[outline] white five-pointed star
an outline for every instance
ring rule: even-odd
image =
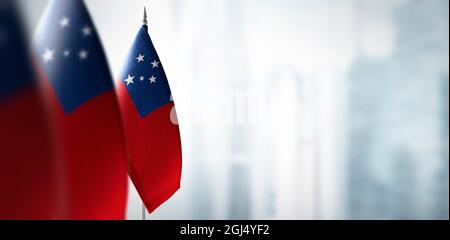
[[[140,78],[140,81],[144,81],[145,79],[142,75]]]
[[[59,22],[59,25],[60,23],[61,27],[65,27],[69,26],[70,20],[69,18],[65,17],[63,17]]]
[[[160,62],[159,62],[156,60],[155,60],[150,64],[152,64],[152,68],[156,68],[159,67]]]
[[[64,50],[63,55],[65,57],[69,57],[70,55],[70,51],[68,50]]]
[[[86,26],[83,28],[82,29],[83,34],[86,38],[86,36],[90,36],[92,32],[92,28],[88,27],[90,26]]]
[[[152,75],[151,79],[150,77],[149,79],[151,83],[156,83],[156,79],[158,79]]]
[[[128,75],[128,77],[125,81],[127,85],[127,86],[134,83],[134,77],[135,79],[134,75],[133,77],[130,75]]]
[[[139,62],[144,62],[144,58],[145,56],[141,54],[138,54],[140,55],[136,58],[139,64]]]
[[[52,50],[47,49],[43,55],[42,56],[43,59],[45,63],[53,60],[54,51]]]
[[[80,59],[83,60],[87,59],[88,57],[88,53],[87,51],[83,49],[83,50],[80,51],[79,54],[78,53]]]

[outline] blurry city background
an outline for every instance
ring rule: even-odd
[[[181,190],[168,202],[146,219],[449,219],[449,0],[162,0],[86,0],[103,42],[114,76],[118,76],[132,41],[141,23],[143,6],[148,6],[150,33],[166,70],[177,106],[183,141],[184,169]],[[27,18],[29,32],[33,33],[48,0],[20,0]],[[131,186],[128,208],[128,219],[141,219],[141,202]]]

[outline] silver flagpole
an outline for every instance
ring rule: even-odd
[[[144,203],[142,203],[142,220],[146,220],[146,209]],[[146,26],[147,26],[148,22],[147,21],[147,16],[146,7],[144,7],[144,12],[143,25]]]
[[[147,17],[146,7],[144,7],[144,12],[143,25],[147,25],[148,24]]]
[[[146,209],[144,204],[142,202],[142,220],[146,220]]]

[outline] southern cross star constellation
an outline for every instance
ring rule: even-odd
[[[155,84],[157,81],[157,77],[156,77],[153,75],[152,75],[147,78],[143,76],[141,74],[140,76],[138,75],[139,76],[138,78],[140,82],[142,82],[146,81],[146,78],[151,84]],[[124,80],[127,86],[134,84],[135,84],[135,80],[136,76],[131,74],[128,74],[128,77]],[[136,58],[135,58],[138,64],[143,63],[145,63],[145,55],[144,55],[140,53]],[[160,62],[159,61],[155,59],[154,61],[150,63],[152,68],[152,69],[157,68],[159,68],[160,64]]]
[[[43,52],[41,56],[45,64],[46,63],[51,62],[55,60],[55,54],[60,54],[65,58],[66,58],[70,57],[72,52],[69,48],[65,48],[61,53],[57,53],[55,49],[49,48],[47,48],[44,53]],[[76,50],[76,54],[78,57],[80,61],[84,61],[88,60],[89,56],[89,51],[83,48]],[[69,17],[63,16],[58,22],[62,30],[63,29],[70,28],[71,26],[71,20]],[[88,37],[92,35],[93,29],[88,25],[86,25],[82,28],[78,30],[80,31],[83,37]]]

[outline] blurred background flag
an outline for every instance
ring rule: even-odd
[[[160,60],[149,36],[146,15],[144,10],[144,23],[138,33],[131,50],[119,84],[119,100],[121,107],[124,124],[129,163],[129,174],[139,194],[147,209],[151,213],[174,194],[180,188],[180,183],[182,163],[180,134],[174,105],[169,84]]]
[[[24,31],[15,1],[9,0],[0,0],[0,219],[53,219],[58,217],[56,186],[55,164],[49,128],[45,113],[43,100],[40,96],[29,51],[28,40]]]
[[[124,146],[119,109],[114,91],[113,83],[102,47],[94,26],[87,9],[82,0],[51,0],[37,32],[36,54],[45,73],[45,87],[50,100],[54,118],[60,156],[64,166],[64,189],[65,205],[64,218],[71,219],[123,219],[125,215],[127,188],[127,179]]]

